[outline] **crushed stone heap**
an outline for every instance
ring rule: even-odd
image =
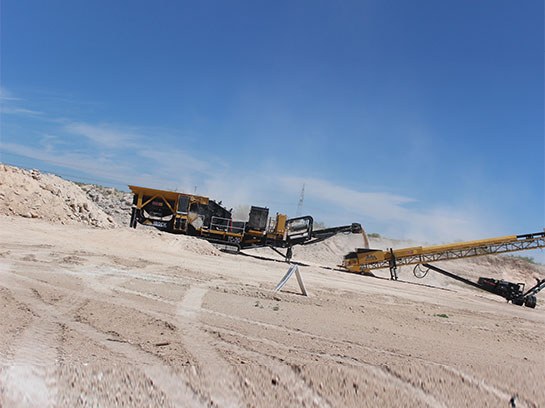
[[[20,216],[28,218],[37,218],[61,224],[72,224],[81,223],[100,228],[111,228],[116,226],[116,222],[92,201],[81,188],[74,183],[63,179],[55,175],[42,173],[36,170],[26,170],[0,163],[0,214],[11,216]]]
[[[90,200],[97,204],[105,213],[112,217],[119,226],[128,226],[129,224],[132,204],[132,193],[128,192],[124,192],[111,187],[104,187],[99,185],[89,184],[77,184],[85,192]]]

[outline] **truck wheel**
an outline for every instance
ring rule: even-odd
[[[532,295],[525,298],[525,306],[531,308],[535,308],[537,303],[537,297]]]

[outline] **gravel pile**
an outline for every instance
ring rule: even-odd
[[[128,192],[124,192],[111,187],[107,187],[91,184],[82,184],[78,183],[78,186],[88,195],[86,196],[114,220],[120,226],[129,226],[132,202],[132,193]]]
[[[0,214],[11,216],[20,216],[28,218],[36,218],[63,224],[76,224],[81,223],[100,228],[111,228],[116,226],[116,222],[89,198],[84,191],[75,184],[52,174],[48,174],[35,170],[28,170],[6,165],[0,163]]]

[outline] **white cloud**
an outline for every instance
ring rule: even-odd
[[[145,158],[151,159],[155,162],[161,164],[161,172],[165,172],[171,175],[171,177],[186,173],[202,173],[210,175],[213,174],[211,167],[213,160],[206,160],[195,157],[182,150],[175,148],[164,150],[164,148],[151,146],[147,147],[142,146],[138,153],[141,156]]]
[[[100,178],[124,185],[127,181],[132,179],[134,171],[127,163],[123,163],[100,154],[96,155],[88,153],[61,152],[57,150],[47,149],[41,149],[19,144],[11,143],[1,143],[1,149],[2,151],[38,160],[60,167],[85,173],[93,177]]]
[[[397,195],[386,192],[365,192],[353,190],[326,180],[285,177],[282,182],[292,194],[300,190],[301,186],[305,183],[305,200],[324,203],[322,216],[327,217],[326,222],[331,223],[331,217],[336,217],[343,222],[360,222],[365,226],[372,225],[382,233],[392,237],[410,239],[423,242],[441,242],[465,239],[476,239],[486,235],[487,228],[483,224],[481,214],[477,208],[455,208],[447,206],[437,206],[428,208],[414,198]]]
[[[65,125],[64,129],[66,132],[84,137],[98,145],[110,148],[117,148],[126,147],[142,137],[136,133],[132,131],[111,125],[104,124],[96,125],[78,122],[73,122]]]
[[[22,100],[14,96],[13,94],[2,87],[0,87],[0,102],[1,114],[23,115],[32,116],[42,115],[42,112],[21,107],[17,106],[17,102]]]
[[[416,201],[413,199],[385,192],[366,192],[356,191],[330,182],[326,180],[314,179],[307,179],[291,177],[286,177],[281,179],[282,183],[292,190],[299,191],[303,183],[306,185],[306,195],[314,197],[335,206],[357,213],[363,213],[377,219],[382,219],[387,214],[390,218],[400,219],[406,216],[406,210],[402,205]]]
[[[39,142],[40,148],[16,143],[1,143],[0,151],[30,158],[45,162],[60,167],[86,173],[89,180],[98,179],[108,180],[122,186],[129,184],[134,184],[166,189],[192,191],[195,185],[202,184],[203,175],[210,178],[214,173],[206,162],[195,158],[180,150],[165,150],[158,147],[151,149],[136,144],[130,145],[122,151],[112,150],[101,145],[96,148],[88,148],[83,151],[68,150],[61,136],[49,134],[45,134]]]
[[[21,99],[16,97],[14,95],[5,88],[1,86],[0,87],[0,101],[17,101]]]
[[[37,111],[24,108],[20,108],[11,106],[7,106],[3,104],[2,103],[1,112],[2,114],[6,114],[21,115],[35,116],[42,115],[42,112]]]

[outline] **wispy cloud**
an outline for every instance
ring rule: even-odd
[[[140,135],[133,131],[107,124],[100,124],[96,125],[87,123],[75,122],[64,125],[64,131],[76,135],[81,136],[100,146],[103,146],[109,148],[117,148],[124,147],[141,139]]]
[[[162,164],[162,171],[169,173],[173,175],[186,172],[203,173],[207,175],[210,175],[214,173],[212,166],[211,161],[203,158],[196,157],[178,148],[170,148],[166,151],[165,148],[152,148],[141,146],[143,148],[139,151],[139,155],[145,158],[150,159],[154,162]]]
[[[224,168],[222,162],[211,156],[206,157],[211,160],[201,159],[179,148],[173,148],[169,145],[147,144],[146,140],[154,140],[144,134],[137,134],[130,129],[119,126],[113,128],[102,124],[98,125],[71,122],[67,124],[62,121],[54,121],[59,127],[45,133],[31,145],[14,142],[3,142],[0,146],[0,152],[9,153],[45,162],[55,166],[86,173],[89,179],[109,180],[119,186],[130,184],[150,185],[159,188],[182,190],[192,190],[198,185],[203,186],[203,179],[214,176],[215,170]],[[80,136],[85,132],[85,138],[93,138],[94,143],[89,146],[83,146],[73,140],[73,136]]]
[[[0,101],[18,101],[21,99],[16,97],[4,87],[0,86]]]
[[[34,110],[19,106],[22,99],[14,96],[14,95],[3,87],[0,87],[0,109],[1,114],[22,115],[33,116],[42,115],[42,112]]]
[[[302,184],[306,184],[307,196],[313,196],[318,199],[331,205],[338,206],[340,203],[344,209],[353,212],[362,212],[369,216],[377,219],[382,218],[386,214],[395,219],[400,219],[406,216],[406,210],[402,205],[416,201],[411,198],[393,194],[386,192],[363,192],[350,189],[326,180],[308,178],[285,177],[280,180],[290,189],[298,192],[301,188]]]
[[[131,180],[134,170],[127,163],[112,159],[104,155],[95,155],[88,153],[66,152],[50,149],[42,149],[14,143],[1,143],[1,150],[6,153],[10,153],[44,162],[56,166],[85,173],[92,177],[105,179],[114,182],[124,184]]]
[[[482,217],[479,210],[475,208],[458,208],[436,205],[430,208],[413,198],[384,192],[365,192],[351,189],[327,180],[286,177],[282,181],[289,191],[299,191],[305,182],[305,200],[324,203],[326,210],[323,215],[329,218],[336,217],[347,221],[356,216],[353,220],[372,225],[381,232],[395,237],[411,239],[418,241],[439,242],[449,240],[469,239],[481,237],[487,230],[481,221]]]
[[[32,110],[24,108],[20,108],[12,106],[7,106],[3,104],[2,103],[1,112],[3,114],[21,115],[36,116],[41,115],[44,113],[34,110]]]

